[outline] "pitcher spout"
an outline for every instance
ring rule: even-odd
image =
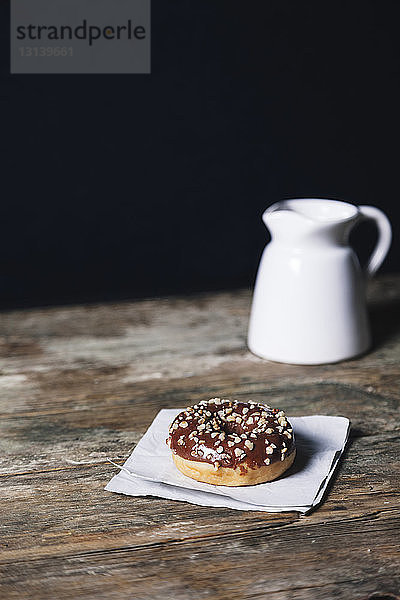
[[[343,201],[311,198],[299,198],[280,201],[270,206],[264,213],[263,218],[268,219],[270,215],[283,211],[296,213],[300,217],[318,223],[335,223],[344,222],[353,219],[358,216],[359,210],[357,206]]]
[[[278,202],[269,207],[264,213],[262,217],[273,238],[277,238],[282,241],[288,238],[293,242],[305,236],[323,242],[347,243],[349,233],[359,217],[359,211],[357,207],[349,203],[338,201],[314,199],[292,199]]]

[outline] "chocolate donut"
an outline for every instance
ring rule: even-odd
[[[170,426],[167,442],[172,451],[174,463],[181,472],[196,480],[217,485],[235,486],[252,485],[276,479],[292,465],[296,452],[293,431],[282,410],[254,402],[246,403],[217,398],[206,401],[202,401],[178,414]]]

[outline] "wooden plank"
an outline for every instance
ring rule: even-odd
[[[59,537],[45,516],[42,522],[42,545],[33,556],[28,552],[10,553],[10,560],[2,563],[2,593],[6,594],[34,590],[34,597],[46,598],[91,597],[169,598],[212,597],[267,598],[272,592],[276,598],[330,598],[332,593],[339,598],[358,598],[377,589],[392,590],[399,585],[398,520],[392,508],[349,517],[344,511],[334,511],[335,518],[321,520],[312,516],[293,521],[285,519],[285,515],[264,515],[216,510],[212,524],[208,523],[208,535],[199,527],[209,518],[207,509],[190,507],[188,512],[180,509],[189,505],[164,501],[169,508],[160,514],[158,501],[125,499],[132,507],[128,518],[133,522],[123,533],[118,513],[107,519],[108,532],[100,536],[86,525],[79,549],[66,538],[69,531],[65,526],[81,530],[85,513],[83,506],[76,506],[75,517],[64,523],[64,530]],[[140,527],[145,528],[149,538],[141,544]],[[61,503],[58,520],[60,524],[63,517]],[[152,512],[146,511],[146,503],[152,504]],[[164,530],[165,540],[160,533],[160,528]],[[116,523],[116,532],[110,528]],[[241,521],[242,514],[248,521]]]
[[[288,382],[326,380],[377,387],[377,392],[383,395],[394,393],[399,397],[399,387],[392,372],[396,370],[400,353],[400,329],[398,320],[400,296],[398,279],[382,279],[382,299],[378,302],[378,288],[371,295],[374,328],[378,333],[375,349],[361,358],[336,365],[308,367],[272,363],[256,358],[247,351],[245,342],[251,294],[245,291],[204,296],[200,298],[151,301],[124,304],[23,311],[0,314],[0,336],[2,351],[0,358],[0,414],[9,411],[41,410],[44,403],[57,401],[61,378],[66,389],[76,381],[73,390],[77,391],[80,382],[85,383],[93,395],[107,383],[116,382],[125,389],[145,381],[185,378],[206,374],[216,378],[223,367],[235,377],[236,371],[276,383],[284,379]],[[58,384],[54,394],[50,390],[52,379]]]
[[[350,446],[326,501],[320,508],[309,516],[300,518],[296,513],[278,515],[265,513],[203,508],[180,502],[134,498],[108,493],[102,489],[115,469],[110,465],[81,465],[59,471],[55,470],[1,478],[2,497],[7,501],[8,512],[3,515],[2,560],[22,559],[28,551],[32,557],[54,552],[53,543],[65,554],[66,545],[76,551],[95,550],[100,538],[102,547],[126,544],[127,534],[132,545],[153,544],[168,540],[180,540],[205,537],[232,530],[232,521],[240,531],[249,526],[253,530],[259,526],[294,523],[313,524],[364,518],[375,518],[379,515],[392,514],[395,509],[399,509],[400,491],[397,485],[400,474],[399,452],[400,448],[400,435],[386,434],[355,438]],[[32,513],[37,517],[32,520]]]
[[[399,358],[400,354],[400,277],[385,277],[370,284],[370,304],[376,343],[374,349],[363,357],[336,365],[305,367],[264,362],[247,352],[245,342],[250,296],[248,291],[128,303],[9,312],[0,315],[0,491],[3,501],[0,507],[0,598],[107,598],[126,599],[246,598],[301,599],[362,598],[375,591],[399,593],[400,488],[398,411],[400,396]],[[115,470],[104,462],[107,455],[119,459],[128,455],[160,408],[180,406],[215,395],[261,400],[284,407],[289,414],[342,414],[352,419],[352,440],[323,505],[304,518],[295,513],[272,514],[207,508],[155,498],[132,498],[108,493],[102,489]]]
[[[10,564],[3,575],[2,591],[9,598],[132,598],[141,600],[208,598],[224,600],[228,598],[321,599],[360,599],[375,591],[396,593],[400,579],[393,571],[392,553],[395,540],[388,520],[374,535],[378,546],[370,548],[364,541],[372,529],[364,523],[351,523],[340,534],[326,526],[325,534],[330,540],[329,548],[320,531],[296,531],[295,545],[283,529],[268,535],[263,531],[250,533],[240,538],[234,536],[208,540],[206,546],[202,541],[185,544],[163,544],[144,549],[124,548],[47,560],[39,559]],[[19,573],[22,569],[26,575],[26,582],[23,587],[19,581]],[[347,535],[349,531],[358,531],[347,544]]]
[[[327,383],[279,387],[271,390],[269,385],[259,381],[244,381],[233,386],[228,382],[211,386],[207,377],[202,377],[170,381],[167,386],[161,382],[144,382],[128,394],[109,399],[107,392],[91,398],[86,397],[82,404],[80,396],[55,404],[51,410],[44,413],[35,411],[3,417],[0,422],[0,475],[55,468],[69,468],[76,463],[98,463],[107,457],[118,460],[128,456],[145,431],[160,408],[173,408],[226,392],[238,399],[263,401],[283,408],[292,416],[312,414],[343,415],[351,419],[354,434],[359,436],[399,430],[400,425],[396,417],[398,404],[396,400],[382,397],[352,387]]]

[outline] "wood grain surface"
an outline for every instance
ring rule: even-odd
[[[0,599],[122,599],[139,600],[344,599],[387,598],[400,594],[400,416],[400,276],[384,276],[370,284],[369,304],[375,344],[372,350],[361,358],[333,365],[305,367],[265,362],[248,353],[245,343],[251,293],[246,290],[185,298],[167,298],[128,303],[50,308],[1,313],[0,320]],[[322,506],[306,517],[293,512],[274,514],[208,508],[151,497],[136,498],[108,493],[103,488],[116,470],[105,461],[107,456],[118,462],[128,456],[160,408],[177,407],[216,395],[263,401],[284,408],[289,415],[346,415],[353,422],[350,442]]]

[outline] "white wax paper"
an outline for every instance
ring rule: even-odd
[[[226,507],[241,510],[256,510],[272,512],[291,511],[307,512],[320,502],[346,443],[349,431],[349,420],[344,417],[314,416],[289,418],[294,431],[297,449],[297,455],[293,465],[279,480],[254,486],[236,487],[216,486],[195,481],[179,472],[172,461],[171,452],[165,442],[168,435],[168,428],[173,419],[183,409],[165,409],[160,411],[147,431],[123,466],[128,470],[129,474],[122,471],[112,478],[105,489],[109,491],[136,496],[152,495],[175,500],[185,501],[205,506]]]

